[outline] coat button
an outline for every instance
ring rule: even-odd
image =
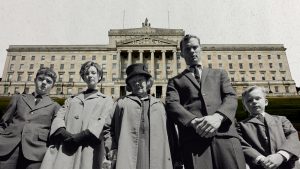
[[[204,93],[202,93],[202,96],[206,96],[206,94]]]
[[[79,115],[77,115],[73,117],[76,119],[79,119]]]

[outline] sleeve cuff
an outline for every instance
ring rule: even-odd
[[[281,155],[285,158],[285,161],[287,161],[291,158],[291,154],[289,152],[282,150],[278,151],[277,153]]]

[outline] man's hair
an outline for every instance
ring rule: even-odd
[[[48,67],[43,67],[39,69],[36,74],[36,78],[40,75],[45,75],[51,77],[53,81],[53,85],[55,84],[57,77],[57,75],[54,71],[54,70]]]
[[[251,86],[245,89],[242,93],[242,98],[243,100],[246,96],[248,94],[254,90],[257,89],[261,90],[265,98],[267,94],[267,89],[266,88],[254,85],[255,86]]]
[[[180,47],[181,51],[182,51],[184,43],[185,43],[191,39],[192,38],[196,38],[198,41],[200,46],[200,37],[199,39],[196,35],[186,34],[182,39],[180,42]]]
[[[100,78],[98,82],[100,82],[102,80],[103,74],[103,70],[99,64],[92,61],[88,61],[86,62],[81,66],[80,73],[81,78],[84,80],[84,75],[87,70],[92,66],[94,66],[95,67]]]

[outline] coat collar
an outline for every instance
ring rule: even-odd
[[[182,73],[184,75],[194,84],[196,88],[200,90],[201,88],[199,84],[195,78],[189,70],[185,69]],[[201,79],[201,85],[202,87],[204,83],[208,74],[209,70],[210,69],[204,68],[202,68]]]
[[[36,94],[32,93],[34,94],[24,94],[23,93],[22,98],[26,104],[30,107],[31,110],[36,110],[47,106],[53,103],[52,99],[48,96],[47,95],[43,96],[42,95],[42,99],[36,106],[35,103],[35,99],[34,95]]]
[[[137,96],[131,94],[129,95],[124,96],[136,102],[141,105],[142,104],[141,101]],[[150,100],[150,106],[158,102],[160,102],[160,100],[150,95],[148,95],[148,96]]]
[[[84,94],[82,93],[85,91],[81,92],[76,95],[72,95],[71,97],[75,97],[82,101],[83,102],[86,100],[92,99],[96,98],[101,97],[105,98],[107,96],[105,95],[98,91],[98,92],[92,94],[86,98],[84,98]]]
[[[265,126],[265,124],[259,120],[254,116],[250,116],[252,117],[248,117],[245,121],[249,122],[247,123],[252,123],[260,125]]]

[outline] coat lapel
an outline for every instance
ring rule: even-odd
[[[277,125],[273,117],[267,113],[265,113],[265,119],[267,126],[270,139],[269,137],[271,152],[271,153],[275,153],[276,151],[276,135],[278,135],[277,126]]]
[[[53,102],[50,98],[49,96],[44,96],[40,102],[36,105],[35,104],[34,110],[36,110],[47,106],[52,104]],[[33,103],[35,102],[34,100]]]
[[[252,123],[264,126],[266,125],[255,117],[250,117],[248,121],[250,123]]]
[[[198,83],[196,79],[189,70],[185,69],[184,72],[181,73],[186,76],[194,85],[198,90],[202,89],[200,88],[200,84]]]
[[[203,88],[203,86],[209,71],[209,69],[205,68],[202,69],[201,80],[201,88]]]
[[[35,108],[35,103],[34,96],[31,94],[25,94],[27,95],[22,95],[22,98],[25,103],[29,106],[31,110]]]

